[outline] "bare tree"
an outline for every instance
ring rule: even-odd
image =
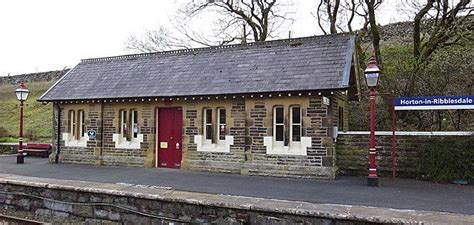
[[[141,53],[148,52],[164,51],[179,48],[190,48],[191,46],[186,42],[174,37],[169,30],[161,26],[156,30],[147,30],[141,38],[134,35],[130,36],[126,43],[125,49],[129,51]]]
[[[275,37],[281,31],[285,31],[284,27],[292,21],[293,7],[293,0],[190,0],[180,8],[170,21],[170,30],[161,27],[157,30],[152,30],[146,31],[143,38],[139,38],[135,36],[131,36],[126,44],[126,49],[130,51],[143,52],[147,52],[167,50],[177,48],[187,48],[201,46],[216,46],[234,43],[244,43],[252,41],[264,41],[271,37]],[[206,31],[201,30],[203,24],[208,24]]]
[[[336,29],[339,10],[340,4],[341,4],[340,0],[331,1],[329,0],[320,0],[318,6],[316,13],[317,15],[318,21],[318,25],[323,32],[325,34],[329,34],[328,33],[321,23],[323,15],[322,16],[323,13],[325,17],[327,17],[329,24],[329,33],[332,34],[338,33],[337,29]]]
[[[472,20],[471,16],[473,8],[470,0],[459,0],[456,4],[452,1],[446,0],[426,0],[426,4],[420,4],[416,1],[409,1],[405,3],[405,7],[410,7],[414,8],[416,12],[413,21],[413,52],[415,60],[414,70],[405,86],[404,95],[411,95],[416,87],[416,80],[421,79],[419,70],[423,65],[428,64],[433,53],[439,49],[458,43],[463,37],[472,38]]]
[[[329,34],[327,30],[324,26],[326,23],[329,28],[329,33],[331,34],[342,32],[356,33],[356,48],[359,59],[359,63],[362,68],[365,67],[365,61],[363,55],[365,55],[365,51],[362,47],[362,43],[368,34],[370,36],[376,58],[378,59],[379,64],[381,64],[380,47],[380,37],[377,26],[375,12],[382,2],[381,0],[374,1],[376,0],[319,0],[318,6],[315,17],[317,18],[318,25],[324,34]],[[355,23],[361,26],[356,32],[354,29],[354,23]]]
[[[380,35],[378,29],[378,27],[376,21],[375,11],[376,9],[382,2],[381,0],[365,0],[365,3],[367,8],[369,25],[370,25],[370,31],[373,49],[379,67],[383,68],[382,65],[382,60],[380,48]]]
[[[202,3],[197,3],[193,2],[188,4],[184,9],[179,11],[189,19],[194,19],[195,16],[211,12],[216,13],[217,17],[215,26],[216,36],[220,37],[220,44],[230,43],[244,38],[256,41],[264,41],[268,38],[287,22],[292,20],[290,16],[293,12],[287,8],[293,4],[288,0],[207,0]],[[194,35],[192,34],[186,34],[191,39]],[[244,33],[244,27],[249,29]]]
[[[471,4],[471,0],[461,0],[455,5],[448,0],[427,0],[425,5],[417,12],[414,18],[414,30],[413,34],[414,54],[415,58],[422,61],[422,62],[429,58],[432,53],[437,49],[458,42],[462,36],[468,32],[472,35],[472,30],[465,29],[465,20],[471,15],[473,8]],[[430,27],[429,32],[427,29],[427,39],[421,38],[422,34],[421,25],[423,21],[427,22]],[[460,18],[457,17],[462,14],[465,14]]]

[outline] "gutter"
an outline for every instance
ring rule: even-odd
[[[55,163],[57,164],[59,162],[60,146],[61,128],[61,110],[60,106],[58,102],[56,102],[55,105],[56,105],[58,110],[57,111],[58,115],[57,128],[57,139],[56,148]]]

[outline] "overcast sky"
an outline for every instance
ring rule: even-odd
[[[66,67],[70,68],[78,63],[80,59],[124,54],[128,53],[124,47],[127,40],[131,35],[140,35],[145,30],[168,24],[179,4],[177,3],[187,0],[63,0],[14,0],[0,2],[0,76],[12,75],[62,69]],[[296,13],[294,16],[295,20],[291,28],[293,37],[299,37],[320,34],[317,28],[316,20],[310,15],[316,9],[316,0],[294,0]],[[380,14],[378,23],[383,24],[399,21],[401,17],[397,15],[394,5],[395,0],[391,0],[377,12]]]

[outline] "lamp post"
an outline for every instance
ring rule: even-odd
[[[369,154],[369,169],[368,182],[368,186],[373,187],[378,187],[378,179],[376,171],[376,153],[375,130],[375,98],[377,93],[376,88],[378,84],[380,74],[380,70],[374,57],[370,57],[366,70],[364,72],[366,82],[369,89],[370,104],[370,131]]]
[[[19,87],[19,88],[15,90],[16,95],[18,100],[20,101],[20,117],[19,136],[19,142],[17,160],[17,164],[21,164],[24,163],[23,150],[23,102],[27,100],[29,92],[29,91],[26,87],[22,81]]]

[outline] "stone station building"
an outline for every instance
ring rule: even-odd
[[[336,155],[333,133],[347,128],[347,100],[359,89],[353,36],[338,34],[225,46],[88,59],[83,60],[66,74],[37,100],[43,102],[52,102],[54,106],[54,153],[50,156],[52,161],[84,164],[178,168],[192,170],[291,177],[334,178],[337,168],[335,164]]]

